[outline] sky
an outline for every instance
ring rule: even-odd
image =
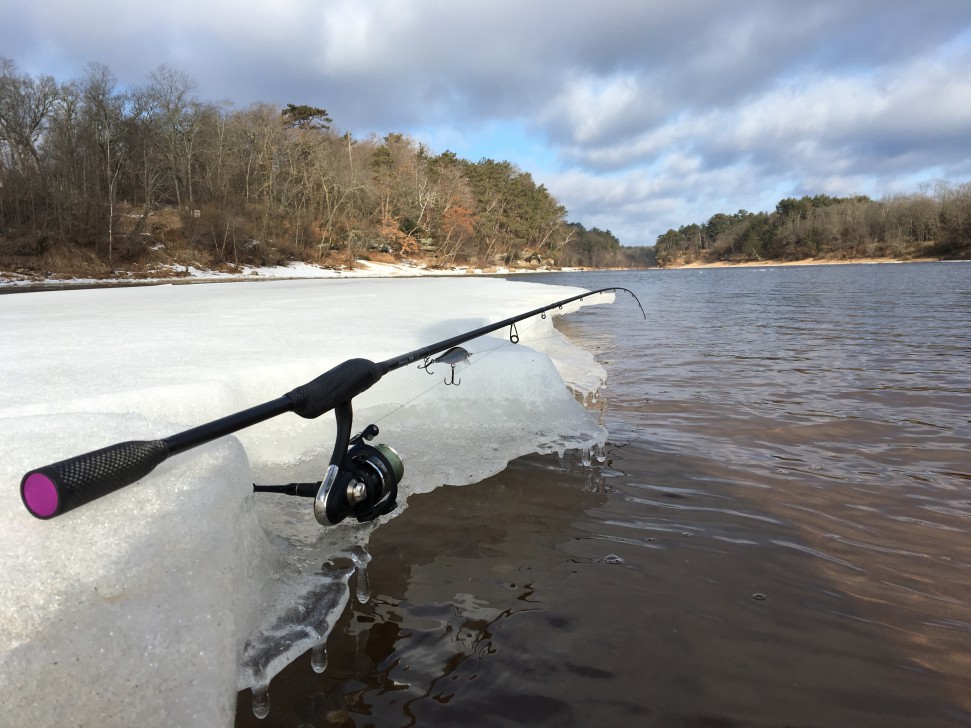
[[[81,77],[89,61],[108,65],[123,86],[141,85],[161,63],[185,73],[196,83],[195,97],[244,107],[254,102],[307,104],[327,109],[336,130],[360,137],[404,132],[439,154],[449,149],[464,158],[507,160],[533,175],[568,209],[568,220],[611,231],[626,245],[652,245],[668,229],[706,220],[717,212],[772,210],[782,197],[822,194],[885,196],[935,191],[942,181],[954,185],[971,182],[971,1],[967,0],[485,0],[179,0],[151,4],[138,0],[38,0],[28,3],[0,0],[0,56],[13,60],[21,72],[52,75],[61,82]]]

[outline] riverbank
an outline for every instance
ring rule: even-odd
[[[407,260],[392,263],[358,260],[351,266],[320,266],[308,263],[294,262],[284,266],[262,267],[242,267],[237,271],[201,269],[193,266],[173,268],[154,272],[150,275],[119,271],[113,276],[83,277],[26,275],[11,271],[0,270],[0,294],[26,291],[86,288],[274,280],[439,277],[476,276],[506,276],[524,274],[593,272],[600,270],[620,271],[633,269],[537,266],[533,267],[501,266],[484,267],[466,266],[441,267]],[[939,262],[938,258],[925,257],[906,259],[887,258],[825,259],[805,259],[793,261],[695,262],[655,268],[661,270],[845,265],[856,264],[889,264]]]
[[[502,266],[481,268],[470,266],[434,267],[424,263],[407,261],[389,263],[358,260],[352,266],[321,266],[300,262],[294,262],[284,266],[262,267],[243,267],[236,271],[207,270],[191,266],[168,269],[148,275],[117,271],[114,276],[94,277],[79,277],[59,276],[43,277],[0,270],[0,294],[25,291],[77,288],[113,287],[243,281],[321,279],[406,278],[421,277],[498,276],[543,273],[582,272],[589,269],[578,267],[551,268],[547,266],[527,267]]]

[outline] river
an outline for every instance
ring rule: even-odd
[[[273,710],[263,722],[253,718],[248,693],[241,693],[236,725],[324,726],[497,725],[597,726],[971,726],[971,263],[698,269],[541,275],[532,280],[593,288],[622,285],[637,293],[649,315],[646,322],[622,292],[612,306],[588,306],[558,324],[560,330],[595,353],[610,375],[598,407],[611,437],[602,457],[536,456],[517,460],[503,473],[473,486],[441,488],[412,498],[405,513],[371,535],[370,600],[347,609],[330,638],[328,668],[318,675],[306,654],[275,679]]]

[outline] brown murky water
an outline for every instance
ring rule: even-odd
[[[317,675],[307,654],[274,679],[272,713],[262,722],[252,717],[248,692],[240,695],[237,725],[311,726],[506,725],[607,726],[959,726],[971,722],[971,263],[653,272],[562,276],[562,282],[590,288],[622,284],[638,292],[651,320],[642,326],[620,297],[616,305],[583,309],[561,328],[597,353],[610,373],[605,416],[610,435],[606,462],[584,465],[578,456],[524,458],[484,483],[414,496],[404,514],[375,532],[369,547],[371,600],[347,610],[328,642],[328,669]]]

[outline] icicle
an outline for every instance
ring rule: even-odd
[[[607,458],[606,454],[605,445],[604,443],[597,443],[594,447],[593,455],[595,460],[599,463],[605,463]]]
[[[366,568],[371,559],[370,555],[362,548],[358,547],[353,550],[351,557],[355,565],[356,589],[356,597],[359,603],[364,604],[368,602],[370,598],[370,588]]]
[[[370,598],[370,590],[366,567],[364,564],[358,564],[355,571],[356,577],[356,597],[359,603],[364,604],[368,602]]]
[[[311,666],[314,671],[319,674],[323,673],[326,670],[328,659],[326,643],[321,643],[312,648],[311,655]]]
[[[583,466],[587,467],[591,466],[592,461],[591,458],[591,449],[584,448],[583,452],[582,450],[581,462]]]
[[[268,692],[268,686],[261,686],[252,688],[252,705],[254,716],[261,720],[267,717],[270,711],[270,704]]]

